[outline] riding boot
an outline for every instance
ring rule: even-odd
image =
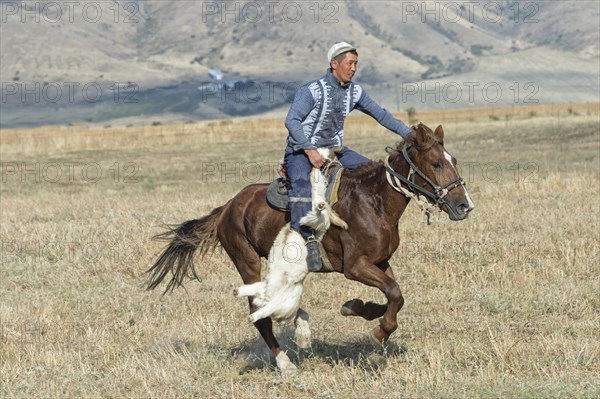
[[[320,271],[322,267],[322,263],[319,251],[319,243],[314,236],[311,236],[306,239],[307,255],[307,264],[309,272],[316,272]]]

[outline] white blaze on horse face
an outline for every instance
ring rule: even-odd
[[[468,207],[469,211],[473,209],[474,209],[475,206],[465,186],[463,184],[463,190],[464,188],[466,198],[468,203]],[[446,151],[444,151],[444,156],[454,170],[455,170],[457,174],[458,176],[458,172],[455,167],[452,161],[452,156]]]
[[[468,203],[468,209],[469,211],[473,209],[474,209],[475,206],[466,188],[463,186]]]
[[[452,160],[452,156],[446,151],[444,151],[444,156],[445,158],[449,163],[452,168],[453,169],[458,173],[456,169],[453,164]]]

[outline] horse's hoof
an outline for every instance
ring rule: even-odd
[[[237,288],[236,287],[233,291],[234,297],[238,297],[239,295],[239,289]]]
[[[308,349],[312,346],[311,340],[312,342],[311,332],[309,328],[308,323],[304,325],[300,325],[296,327],[294,337],[294,341],[299,349]]]
[[[380,346],[382,346],[386,343],[389,338],[390,334],[386,333],[379,325],[373,328],[370,335],[368,336],[370,337],[372,342]]]
[[[249,315],[248,318],[249,321],[254,324],[257,320],[255,320],[253,315]]]
[[[263,352],[259,351],[255,352],[250,348],[247,348],[232,355],[235,357],[234,362],[235,367],[240,375],[244,374],[253,370],[257,370],[265,368],[269,364],[270,352]]]
[[[296,345],[299,349],[303,349],[306,350],[311,348],[311,339],[306,337],[296,337],[295,340]]]
[[[354,300],[347,301],[342,307],[340,311],[341,315],[346,316],[357,316],[358,314],[358,309],[362,308],[364,306],[364,302],[362,300],[358,299],[352,299]]]
[[[292,363],[288,357],[285,352],[281,351],[276,357],[276,363],[282,375],[282,377],[287,378],[292,377],[296,375],[298,371],[297,367]]]

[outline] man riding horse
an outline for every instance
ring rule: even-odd
[[[288,175],[291,181],[292,225],[300,246],[307,238],[309,250],[301,259],[306,259],[312,270],[319,270],[321,261],[315,246],[323,246],[332,270],[351,280],[379,289],[386,297],[386,303],[364,302],[358,297],[343,304],[340,313],[345,316],[357,316],[369,320],[380,320],[369,335],[378,342],[386,342],[398,327],[397,316],[405,301],[390,261],[400,244],[399,221],[412,198],[427,214],[430,206],[446,212],[451,220],[465,220],[474,206],[456,166],[458,161],[444,149],[444,132],[441,125],[434,130],[422,124],[410,129],[370,99],[361,87],[350,82],[356,70],[357,56],[355,48],[346,43],[337,43],[328,53],[330,68],[325,76],[299,89],[286,121],[290,132],[285,157]],[[278,270],[262,285],[261,271],[264,259],[268,259],[270,269],[279,256],[290,263],[278,237],[288,223],[288,215],[267,202],[268,183],[249,184],[226,203],[213,209],[209,214],[181,223],[156,236],[169,242],[148,272],[148,289],[154,289],[166,278],[170,278],[165,291],[171,291],[189,277],[199,278],[194,266],[195,254],[201,259],[217,247],[223,248],[237,269],[244,285],[238,292],[238,296],[247,296],[252,320],[282,372],[293,372],[296,368],[274,336],[272,321],[294,316],[296,342],[300,348],[310,347],[310,332],[307,313],[299,307],[300,286],[307,270],[303,262],[295,262],[295,268]],[[313,166],[321,167],[324,160],[318,152],[324,148],[333,149],[342,165],[356,170],[343,172],[334,211],[347,225],[349,229],[330,229],[319,244],[310,239],[311,232],[300,226],[301,216],[311,208],[311,191],[309,175]],[[380,123],[406,139],[395,148],[389,148],[386,161],[365,163],[368,159],[343,146],[343,120],[354,107],[372,116]],[[293,279],[294,299],[268,291],[270,280],[287,287]],[[257,288],[265,288],[266,296],[256,295]]]
[[[343,128],[344,120],[353,109],[357,109],[371,116],[383,126],[404,138],[412,131],[409,127],[371,99],[363,88],[352,81],[358,65],[358,55],[355,47],[345,42],[338,42],[330,48],[327,55],[330,67],[322,78],[312,81],[300,87],[295,96],[294,101],[287,115],[285,123],[289,133],[284,156],[284,162],[291,187],[289,191],[292,229],[298,231],[306,241],[307,249],[307,261],[309,271],[319,271],[322,266],[318,248],[318,243],[311,228],[300,224],[300,220],[311,210],[311,188],[310,173],[313,167],[321,168],[326,160],[316,149],[321,148],[330,148],[344,168],[353,169],[370,160],[343,145]]]

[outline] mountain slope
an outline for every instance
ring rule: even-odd
[[[148,104],[158,100],[151,96],[137,96],[147,102],[144,107],[119,104],[124,114],[175,112],[191,118],[240,112],[260,112],[280,106],[290,98],[262,101],[253,109],[249,100],[243,110],[221,104],[230,100],[202,99],[196,87],[209,80],[208,71],[214,67],[223,71],[227,78],[247,77],[264,86],[266,82],[301,83],[323,74],[327,66],[325,54],[333,42],[345,40],[357,46],[360,58],[358,80],[383,103],[398,103],[392,99],[405,83],[478,81],[484,84],[492,79],[502,79],[523,85],[530,81],[546,87],[545,101],[556,101],[558,97],[570,92],[586,101],[597,101],[600,9],[600,1],[542,1],[418,2],[349,0],[345,2],[243,1],[214,2],[194,1],[134,1],[102,2],[0,1],[0,71],[3,97],[2,124],[9,125],[14,112],[21,112],[21,120],[26,114],[22,106],[33,107],[39,119],[58,110],[79,106],[84,114],[74,116],[93,120],[110,119],[114,112],[98,111],[99,105],[87,99],[81,87],[99,84],[104,102],[112,97],[118,85],[132,82],[137,93],[151,93],[169,99],[164,107]],[[43,92],[45,85],[54,84],[64,89],[60,101],[52,102]],[[574,87],[588,81],[587,90],[561,90],[550,86],[569,86],[572,77]],[[79,84],[66,103],[65,81]],[[41,99],[35,103],[34,95],[22,95],[37,84]],[[571,76],[560,66],[567,63],[576,73]],[[536,54],[544,60],[541,70],[532,54]],[[555,74],[545,66],[561,69],[561,74]],[[431,107],[464,105],[451,102]],[[183,99],[188,97],[189,103],[176,107]],[[166,88],[171,92],[159,92],[155,88]],[[431,106],[421,101],[420,107]]]

